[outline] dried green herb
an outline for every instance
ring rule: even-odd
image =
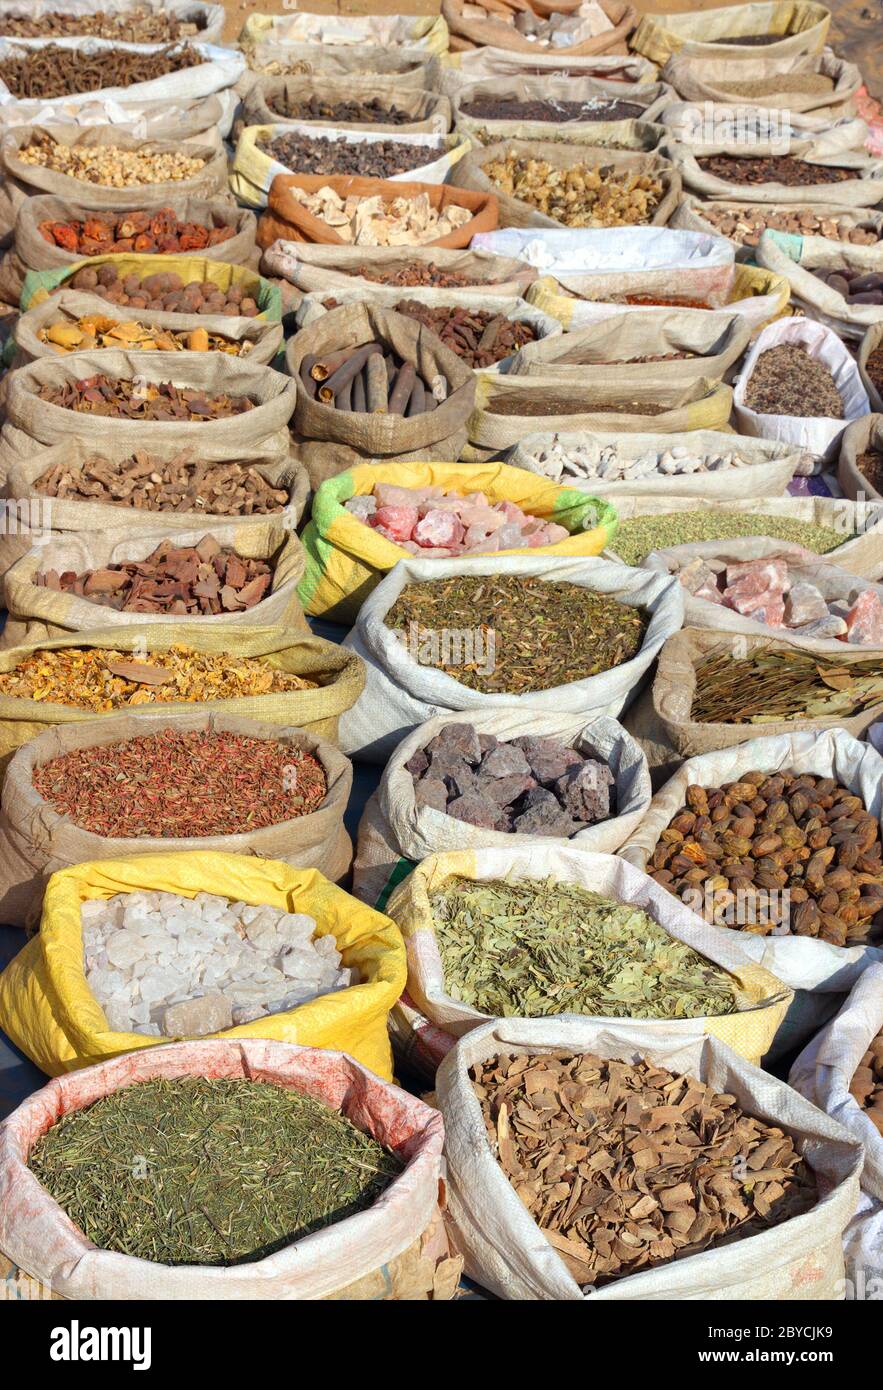
[[[642,609],[577,584],[552,582],[532,576],[495,575],[463,576],[407,584],[387,614],[386,626],[399,634],[418,662],[441,669],[465,686],[482,692],[519,694],[550,689],[607,671],[634,657],[641,648],[649,621]]]
[[[265,1082],[195,1078],[149,1080],[109,1095],[64,1117],[36,1142],[29,1159],[30,1170],[87,1238],[100,1248],[168,1264],[232,1265],[264,1257],[309,1234],[370,1207],[402,1169],[402,1162],[335,1110],[310,1097]]]
[[[732,976],[685,944],[675,940],[645,912],[573,884],[553,880],[476,881],[454,875],[430,901],[447,994],[491,1016],[545,1017],[567,1012],[595,1016],[645,1018],[689,1018],[730,1014],[738,1009]]]
[[[825,554],[854,537],[832,528],[790,518],[710,511],[680,511],[620,521],[614,540],[609,548],[627,565],[638,566],[653,550],[691,543],[755,536],[762,536],[797,544],[818,554]]]
[[[736,658],[723,649],[713,649],[695,668],[696,683],[691,710],[692,721],[703,723],[762,724],[801,719],[851,718],[883,701],[883,660],[879,658],[826,661],[801,650],[763,645],[744,658]]]

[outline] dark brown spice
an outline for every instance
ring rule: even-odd
[[[843,404],[832,374],[824,364],[810,356],[802,346],[792,343],[784,343],[760,353],[745,390],[745,405],[759,414],[783,415],[808,418],[843,419]]]
[[[179,387],[172,382],[142,383],[127,379],[111,379],[101,373],[88,378],[56,384],[44,384],[36,394],[39,399],[62,408],[98,416],[162,421],[203,422],[238,415],[255,408],[255,403],[248,397],[223,394],[212,396],[195,388]]]
[[[726,181],[751,185],[776,183],[787,186],[805,186],[834,183],[861,178],[861,171],[844,167],[810,163],[789,155],[760,157],[747,157],[725,154],[700,157],[696,161],[703,171]]]
[[[87,53],[80,49],[68,49],[58,45],[51,44],[0,61],[0,78],[15,98],[58,98],[107,88],[126,87],[192,68],[207,61],[191,44],[175,45],[150,52],[140,52],[135,49],[113,48]]]
[[[601,122],[640,118],[646,108],[640,104],[619,99],[597,99],[584,102],[563,100],[520,100],[516,98],[479,97],[460,106],[462,114],[480,120],[534,121],[562,123],[573,122]]]

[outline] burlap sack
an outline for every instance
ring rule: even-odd
[[[448,25],[438,14],[330,12],[321,13],[288,11],[284,14],[249,13],[239,36],[239,45],[246,51],[259,44],[270,44],[280,53],[292,44],[335,45],[348,47],[355,53],[369,46],[383,46],[393,51],[419,49],[425,56],[445,54],[448,48]]]
[[[671,85],[686,102],[739,102],[753,99],[766,107],[836,118],[853,115],[855,110],[854,98],[862,84],[860,69],[826,47],[819,56],[806,55],[787,58],[766,57],[764,46],[752,50],[756,56],[742,59],[734,70],[732,57],[694,58],[680,51],[670,57],[661,74],[663,80]],[[767,80],[773,90],[779,76],[788,76],[789,84],[785,89],[774,90],[748,98],[736,90],[740,84]],[[827,91],[814,90],[810,79],[806,91],[795,90],[790,81],[800,75],[829,77],[835,85]]]
[[[696,559],[725,564],[737,564],[747,559],[774,556],[787,560],[790,585],[809,583],[818,589],[828,603],[838,600],[853,601],[859,593],[869,589],[883,600],[883,585],[859,578],[842,567],[801,547],[769,538],[751,542],[707,542],[652,551],[641,566],[658,572],[677,576]],[[785,627],[773,627],[733,609],[684,592],[685,626],[707,630],[772,638],[784,635],[795,645],[836,659],[847,651],[861,651],[861,647],[848,645],[844,639],[806,637]]]
[[[363,247],[320,245],[280,240],[264,252],[261,264],[267,274],[283,277],[302,292],[323,291],[333,293],[339,289],[356,289],[371,295],[386,287],[360,273],[362,269],[405,272],[409,266],[434,266],[443,271],[467,277],[469,294],[489,294],[521,297],[536,277],[536,271],[516,257],[504,257],[480,250],[457,250],[438,247],[421,248]],[[403,295],[411,293],[405,284],[398,288]]]
[[[29,20],[38,20],[43,14],[91,15],[98,11],[107,16],[123,16],[133,10],[151,11],[162,10],[186,23],[196,23],[198,32],[191,38],[202,43],[214,44],[221,41],[224,22],[223,5],[193,0],[150,0],[111,0],[70,0],[30,0],[25,10],[21,0],[0,0],[0,22],[8,16],[21,17],[25,12]]]
[[[298,439],[299,456],[307,470],[313,487],[356,463],[458,459],[466,442],[466,424],[472,410],[476,389],[476,375],[430,331],[414,320],[367,303],[342,307],[330,312],[289,340],[286,351],[286,367],[296,386],[297,397],[292,427]],[[376,340],[386,343],[407,360],[414,361],[425,382],[442,373],[448,384],[448,397],[432,411],[407,419],[397,415],[344,412],[309,397],[298,376],[304,356],[328,353]]]
[[[25,1273],[26,1287],[76,1301],[121,1298],[129,1300],[258,1300],[270,1297],[286,1300],[349,1300],[450,1299],[454,1295],[462,1262],[450,1254],[439,1220],[444,1129],[437,1112],[340,1051],[304,1047],[252,1037],[187,1041],[139,1049],[53,1080],[13,1111],[0,1130],[0,1239],[5,1256],[0,1265]],[[164,1265],[98,1248],[69,1220],[27,1167],[28,1151],[50,1123],[128,1085],[157,1078],[177,1079],[192,1075],[273,1084],[310,1095],[350,1118],[358,1127],[402,1155],[405,1167],[371,1208],[351,1215],[340,1211],[334,1224],[292,1242],[267,1257],[230,1266]]]
[[[670,161],[680,175],[685,190],[706,199],[726,200],[753,203],[817,206],[835,201],[846,206],[865,208],[883,200],[883,161],[859,151],[849,150],[829,154],[821,153],[816,139],[795,140],[790,143],[788,153],[794,158],[813,165],[850,169],[854,175],[841,182],[791,186],[774,182],[752,184],[730,181],[703,171],[696,158],[723,155],[759,158],[783,153],[779,147],[770,143],[685,145],[672,137],[663,141],[659,148],[659,157]]]
[[[399,88],[398,73],[383,78],[351,74],[338,76],[263,78],[253,85],[243,104],[241,126],[304,125],[397,134],[447,133],[451,126],[451,104],[447,96],[414,87]],[[316,120],[285,115],[289,103],[309,100],[314,96],[328,103],[376,99],[382,104],[408,112],[410,119],[406,122],[342,122],[334,120]]]
[[[685,509],[672,504],[667,497],[634,496],[624,492],[617,495],[615,504],[620,523],[638,517],[670,515],[684,509],[694,512],[732,513],[744,516],[767,516],[832,528],[843,536],[843,542],[820,558],[824,564],[836,564],[851,574],[876,580],[883,578],[883,508],[879,504],[813,496],[756,498],[748,494],[747,483],[739,500],[722,500],[701,496],[693,497]],[[740,559],[749,560],[769,553],[769,541],[759,537],[745,537],[726,542],[727,550]],[[752,442],[746,437],[730,436],[732,447],[739,448]],[[721,543],[712,541],[697,544],[708,546],[720,549]],[[615,539],[609,553],[615,558]],[[776,541],[775,547],[789,548],[783,543]]]
[[[178,275],[184,284],[195,282],[209,284],[225,294],[234,286],[240,289],[243,295],[253,298],[257,307],[256,320],[280,320],[284,311],[280,288],[250,267],[206,258],[198,254],[166,255],[131,253],[97,256],[49,269],[28,271],[25,276],[18,307],[24,312],[66,287],[73,288],[80,277],[80,271],[89,270],[99,275],[106,264],[110,264],[123,281],[130,274],[137,276],[140,281],[150,275],[162,273]],[[95,295],[94,308],[99,310],[109,302],[100,295]],[[93,290],[85,289],[80,282],[76,287],[80,293],[96,294]]]
[[[441,80],[442,89],[453,99],[463,86],[478,80],[501,77],[540,77],[585,79],[589,78],[614,83],[623,97],[629,100],[629,93],[639,85],[654,83],[657,76],[657,66],[634,54],[608,54],[573,57],[568,49],[525,52],[490,46],[446,54]]]
[[[582,470],[565,468],[540,457],[557,439],[566,447],[585,447],[585,435],[564,431],[531,433],[517,443],[506,460],[511,465],[527,469],[566,486],[618,501],[620,497],[640,497],[666,499],[704,498],[734,501],[743,497],[747,490],[754,498],[783,496],[803,457],[787,445],[708,430],[691,431],[688,448],[708,458],[736,452],[749,463],[747,467],[734,467],[693,474],[673,475],[655,472],[635,480],[621,481],[585,475]],[[621,435],[615,432],[592,432],[592,444],[599,447],[614,446],[620,459],[635,460],[650,452],[661,454],[673,445],[669,437],[650,432]]]
[[[867,368],[868,358],[879,348],[883,335],[883,324],[878,322],[866,329],[862,337],[857,359],[860,377],[868,396],[872,411],[883,410],[883,395],[879,387],[880,378],[878,374],[876,384],[869,374]]]
[[[877,413],[862,417],[849,425],[841,437],[841,445],[837,471],[837,480],[846,498],[855,499],[859,502],[870,500],[874,502],[883,502],[883,495],[869,480],[859,466],[858,457],[866,452],[875,451],[883,453],[883,417]],[[883,402],[863,371],[863,377],[874,411],[883,409]],[[875,334],[878,342],[883,336],[883,332],[875,329],[868,332]]]
[[[120,443],[131,449],[171,447],[177,451],[187,443],[200,450],[223,448],[225,457],[242,457],[242,451],[271,442],[275,448],[295,406],[295,385],[268,367],[247,364],[221,354],[172,353],[136,354],[103,350],[97,352],[72,354],[70,361],[60,358],[43,358],[10,374],[6,398],[6,418],[0,433],[0,483],[4,482],[11,463],[35,453],[34,444],[49,446],[78,438],[94,448]],[[257,403],[253,410],[217,421],[189,422],[157,422],[95,416],[52,405],[37,397],[42,385],[55,385],[98,373],[121,379],[145,378],[147,382],[171,382],[212,392],[247,395]]]
[[[330,300],[331,308],[368,302],[381,308],[392,310],[403,300],[415,301],[433,308],[464,308],[471,311],[503,316],[507,321],[527,324],[534,329],[538,343],[550,336],[561,336],[561,326],[558,321],[520,298],[486,293],[475,294],[472,289],[451,290],[420,287],[403,289],[391,286],[375,285],[369,295],[363,289],[337,289]],[[324,307],[328,297],[327,291],[306,294],[294,315],[298,330],[305,328],[330,311]],[[504,357],[489,367],[481,369],[488,372],[513,371],[521,350]]]
[[[672,100],[655,119],[666,131],[666,138],[675,140],[693,150],[696,155],[704,154],[707,145],[738,145],[744,150],[758,143],[768,144],[770,153],[787,154],[792,144],[812,139],[816,155],[828,157],[844,152],[864,152],[869,134],[868,122],[858,117],[832,118],[813,114],[803,115],[769,106],[762,102],[735,98],[729,102],[706,102],[700,103]]]
[[[71,125],[14,128],[0,137],[0,174],[2,178],[0,197],[0,237],[6,245],[13,229],[18,210],[25,198],[41,192],[53,194],[71,203],[97,211],[124,210],[131,206],[134,196],[141,208],[157,208],[167,205],[171,199],[188,196],[200,199],[210,199],[227,192],[227,158],[220,141],[211,142],[203,137],[175,141],[146,140],[110,127],[83,128]],[[18,157],[19,150],[31,143],[35,136],[43,133],[64,146],[112,147],[130,150],[147,149],[159,152],[175,152],[184,149],[187,156],[204,160],[203,168],[189,179],[138,185],[136,191],[92,183],[36,165],[26,163]]]
[[[13,244],[0,262],[0,299],[10,303],[18,303],[26,272],[32,270],[49,270],[83,261],[83,253],[67,251],[46,240],[38,228],[45,222],[85,221],[91,210],[76,202],[44,194],[27,198],[21,205],[15,219]],[[207,201],[191,197],[170,198],[167,204],[182,222],[193,221],[205,226],[213,226],[219,218],[223,225],[235,228],[235,235],[216,246],[202,249],[199,253],[205,259],[241,265],[251,264],[255,253],[256,218],[250,210],[234,208],[228,194]],[[138,210],[137,190],[130,206],[119,211]]]
[[[555,51],[554,45],[534,40],[520,34],[514,25],[492,18],[473,18],[467,12],[469,0],[442,0],[442,13],[452,36],[462,41],[462,47],[480,49],[487,45],[514,52],[542,54]],[[633,8],[616,0],[599,0],[585,9],[585,24],[573,35],[574,41],[566,50],[568,56],[579,57],[625,50],[625,43],[635,26],[637,16]]]
[[[460,86],[452,102],[454,123],[457,129],[474,141],[491,144],[511,139],[539,141],[561,140],[599,145],[613,144],[630,124],[630,120],[578,121],[482,119],[465,113],[463,107],[481,97],[553,101],[590,101],[594,99],[623,100],[639,104],[644,108],[637,120],[647,123],[655,122],[667,103],[675,98],[672,89],[663,83],[646,83],[629,87],[627,94],[622,82],[552,75],[530,78],[520,74],[516,77],[499,77],[473,81]]]
[[[40,341],[40,330],[60,322],[75,324],[84,316],[97,314],[121,324],[136,322],[175,332],[191,332],[197,329],[220,335],[240,345],[240,354],[211,353],[212,356],[226,356],[256,365],[269,365],[281,350],[283,343],[283,326],[281,322],[221,315],[187,314],[159,310],[135,309],[114,304],[93,295],[72,290],[62,290],[20,316],[13,331],[16,353],[10,365],[15,368],[41,357],[64,358],[65,354],[49,342]],[[126,344],[121,339],[115,349],[95,349],[100,352],[125,350]]]
[[[342,822],[352,784],[352,765],[333,743],[297,729],[214,713],[168,714],[154,705],[137,716],[123,713],[69,727],[50,729],[18,750],[7,767],[0,806],[0,906],[6,923],[23,927],[37,922],[45,886],[52,873],[77,863],[168,851],[210,850],[256,856],[316,870],[337,883],[348,874],[353,848]],[[35,771],[51,760],[78,751],[159,733],[165,730],[223,732],[254,739],[271,739],[312,754],[323,765],[328,791],[316,811],[263,829],[219,835],[200,835],[198,822],[192,836],[171,839],[158,836],[115,838],[85,829],[73,817],[58,812],[34,787]]]
[[[187,141],[203,136],[202,143],[215,143],[220,129],[232,121],[235,94],[232,88],[218,94],[172,104],[165,100],[141,102],[123,107],[97,93],[94,99],[79,105],[66,105],[56,100],[47,107],[39,100],[14,102],[0,106],[0,131],[25,125],[68,125],[76,127],[112,126],[118,132],[130,134],[140,140]]]
[[[452,171],[451,180],[457,187],[495,196],[499,203],[500,226],[561,228],[565,224],[540,212],[529,203],[503,192],[483,171],[488,163],[509,153],[529,159],[547,162],[556,169],[568,169],[578,162],[593,167],[601,165],[625,176],[631,173],[654,175],[662,185],[662,196],[648,225],[665,225],[679,200],[681,189],[679,176],[671,163],[655,154],[610,149],[597,145],[582,145],[577,152],[560,142],[514,141],[507,140],[496,144],[476,146],[461,159]]]
[[[696,684],[696,665],[710,653],[737,653],[743,657],[774,642],[775,646],[799,650],[784,634],[759,637],[686,627],[667,640],[659,655],[655,678],[649,695],[655,725],[661,736],[660,743],[669,747],[680,760],[735,746],[758,737],[842,729],[858,738],[882,714],[883,699],[856,716],[804,717],[793,720],[775,720],[765,717],[762,723],[729,723],[695,722],[690,716]],[[642,744],[652,765],[661,761],[646,744],[639,728],[630,723],[627,714],[623,722]],[[883,656],[879,648],[854,649],[855,659]]]
[[[686,193],[672,215],[669,226],[721,236],[727,235],[703,214],[705,207],[714,208],[717,212],[738,214],[746,205],[745,201],[705,198]],[[878,236],[883,235],[883,212],[868,209],[848,207],[834,203],[828,204],[814,204],[812,211],[820,218],[830,218],[836,222],[844,222],[851,227],[859,227],[874,231]],[[728,236],[735,249],[736,262],[755,264],[755,245],[744,243]],[[770,202],[757,212],[766,214],[795,213],[794,205]],[[830,237],[824,239],[831,248],[851,247],[851,243],[842,243]]]
[[[802,0],[762,0],[762,2],[699,10],[694,7],[680,13],[643,15],[631,40],[631,48],[661,66],[675,53],[684,57],[746,62],[761,56],[771,62],[819,54],[824,47],[831,19],[830,11],[823,5]],[[773,34],[781,36],[780,41],[770,45],[754,46],[726,43],[727,38]]]
[[[770,1073],[744,1059],[717,1038],[705,1036],[701,1024],[665,1035],[660,1025],[640,1021],[580,1019],[572,1015],[558,1019],[508,1019],[489,1023],[464,1037],[442,1063],[437,1078],[436,1101],[444,1119],[448,1209],[452,1238],[465,1259],[465,1272],[498,1297],[513,1300],[602,1302],[688,1300],[750,1300],[801,1301],[834,1299],[840,1294],[844,1268],[841,1236],[857,1201],[862,1146],[843,1128]],[[816,1174],[822,1195],[809,1211],[751,1236],[738,1238],[601,1285],[578,1282],[560,1254],[542,1232],[493,1155],[479,1102],[470,1079],[470,1068],[481,1061],[518,1052],[572,1056],[581,1052],[630,1062],[641,1060],[696,1078],[718,1092],[735,1095],[744,1111],[791,1135]]]
[[[842,337],[853,341],[864,336],[866,331],[883,322],[883,305],[850,304],[843,296],[813,274],[814,270],[844,270],[862,273],[883,272],[883,244],[854,246],[841,242],[833,243],[818,235],[796,237],[768,230],[761,237],[755,252],[757,263],[789,280],[792,302],[808,316],[830,327]]]
[[[357,854],[353,870],[353,893],[370,905],[386,904],[393,889],[415,865],[432,853],[511,847],[513,843],[528,850],[551,845],[613,854],[639,824],[652,796],[646,762],[638,746],[616,720],[603,716],[588,720],[580,716],[508,708],[451,712],[428,720],[403,738],[387,764],[376,795],[369,801],[359,825]],[[509,834],[473,826],[415,802],[415,783],[405,764],[447,725],[469,723],[482,734],[490,734],[505,742],[524,735],[550,738],[607,762],[615,778],[615,813],[610,819],[584,828],[571,838]]]
[[[508,371],[511,376],[542,377],[552,382],[582,384],[606,380],[614,367],[618,383],[645,384],[650,373],[657,382],[686,384],[700,377],[715,383],[724,379],[746,349],[752,332],[744,317],[722,311],[699,314],[674,309],[665,316],[646,316],[638,312],[602,320],[588,327],[526,345],[520,350]],[[647,362],[642,359],[685,351],[694,355],[668,361]]]
[[[17,561],[4,576],[3,587],[7,619],[0,637],[0,648],[29,644],[50,637],[100,627],[132,627],[143,623],[146,616],[159,627],[188,628],[196,624],[220,631],[230,628],[278,626],[297,633],[309,631],[296,590],[306,566],[302,543],[282,521],[271,518],[239,528],[234,522],[212,528],[212,538],[241,557],[267,561],[274,565],[271,583],[266,595],[249,609],[196,617],[119,611],[75,594],[60,592],[33,583],[36,575],[49,571],[82,573],[124,561],[146,559],[168,535],[160,516],[152,527],[148,523],[133,535],[131,527],[99,533],[71,533],[34,549]],[[172,537],[178,546],[195,546],[207,534],[204,525],[191,531],[175,532]]]
[[[56,725],[79,724],[123,712],[137,719],[159,708],[168,713],[232,715],[277,725],[287,725],[338,743],[338,718],[358,700],[365,683],[365,667],[358,655],[336,644],[314,636],[291,635],[279,628],[230,628],[211,630],[199,624],[163,626],[148,622],[135,627],[100,628],[0,651],[0,674],[12,671],[34,651],[54,651],[70,648],[83,652],[98,650],[135,654],[167,651],[180,644],[192,651],[227,654],[231,664],[243,658],[266,659],[268,666],[317,682],[315,688],[211,701],[157,701],[148,695],[147,701],[99,713],[70,704],[0,694],[0,771],[15,749]]]
[[[480,459],[512,446],[540,425],[547,430],[644,432],[673,433],[694,429],[722,429],[730,418],[732,388],[700,378],[693,382],[669,381],[660,373],[649,371],[642,382],[620,379],[618,366],[599,371],[596,380],[565,381],[543,375],[532,377],[479,374],[475,407],[467,424],[469,443],[461,458]],[[661,413],[642,413],[641,406],[665,406]],[[604,404],[615,404],[616,410],[604,410]],[[497,407],[505,401],[505,412]]]
[[[146,525],[152,529],[163,528],[166,535],[201,528],[209,532],[230,524],[230,516],[195,510],[183,512],[159,512],[94,500],[45,497],[33,486],[42,475],[59,464],[74,468],[96,458],[129,459],[132,445],[91,445],[76,439],[44,450],[35,445],[35,452],[11,466],[4,490],[8,499],[3,505],[3,523],[0,527],[0,577],[34,546],[44,547],[70,533],[130,532],[133,537],[143,534]],[[289,501],[279,513],[234,518],[237,529],[273,520],[294,533],[304,510],[310,485],[305,471],[292,454],[287,431],[280,431],[274,449],[272,441],[230,456],[220,445],[211,459],[196,445],[190,447],[194,456],[207,461],[238,462],[254,469],[274,487],[288,491]],[[174,457],[182,451],[169,445],[150,453],[157,459]]]
[[[383,76],[391,79],[397,92],[404,89],[440,90],[442,72],[439,57],[419,48],[386,47],[368,43],[352,46],[315,42],[259,42],[244,49],[248,67],[238,87],[244,99],[255,84],[270,79],[297,77],[375,79]]]
[[[322,1297],[329,1301],[451,1301],[457,1297],[462,1273],[462,1258],[451,1252],[440,1210],[423,1233],[397,1257],[339,1289]],[[65,1301],[63,1296],[35,1278],[0,1252],[0,1280],[16,1300]]]
[[[439,211],[453,205],[467,208],[472,214],[471,220],[443,236],[419,244],[428,247],[466,248],[477,233],[491,231],[499,224],[499,201],[493,193],[479,193],[447,184],[432,184],[343,176],[277,175],[269,190],[267,208],[258,221],[257,242],[264,251],[279,239],[342,246],[347,244],[335,229],[297,203],[286,191],[292,186],[311,194],[330,186],[340,197],[383,198],[388,202],[398,198],[415,198],[425,194],[431,207]],[[357,249],[370,257],[375,248],[365,246]]]

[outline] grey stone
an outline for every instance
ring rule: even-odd
[[[528,735],[520,736],[511,742],[523,752],[532,775],[543,786],[550,786],[566,773],[568,768],[582,763],[583,758],[576,750],[553,739]]]
[[[477,765],[481,757],[481,749],[478,735],[474,727],[468,723],[451,723],[443,728],[426,746],[426,752],[432,754],[443,752],[454,757],[459,757],[473,765]]]
[[[479,733],[478,738],[480,748],[482,755],[492,750],[497,746],[499,742],[495,736],[490,734]]]
[[[535,788],[537,784],[529,774],[512,774],[502,777],[484,777],[480,771],[476,785],[477,793],[486,797],[500,807],[510,806],[527,792]]]
[[[480,772],[482,778],[495,778],[506,777],[513,774],[530,775],[530,768],[522,750],[512,744],[498,743],[497,747],[486,753],[481,759]]]
[[[553,790],[565,811],[575,819],[588,823],[592,823],[608,818],[610,814],[610,788],[614,781],[613,775],[605,764],[591,760],[587,760],[580,765],[569,768],[565,774],[554,783]]]
[[[452,775],[446,775],[444,779],[450,797],[456,797],[468,794],[477,794],[479,790],[476,776],[472,769],[464,764],[461,770]]]
[[[425,773],[429,766],[429,757],[424,749],[418,749],[411,756],[404,765],[405,769],[415,778],[420,778]]]
[[[430,763],[426,776],[444,779],[448,777],[468,776],[473,772],[469,763],[461,756],[455,752],[443,749],[438,749],[430,752]]]
[[[415,783],[414,787],[415,801],[418,807],[428,807],[444,813],[447,808],[448,790],[443,780],[439,778],[428,776]]]
[[[450,802],[447,809],[448,815],[463,822],[488,830],[494,829],[498,815],[498,808],[492,803],[474,794],[467,794]]]
[[[524,807],[520,814],[514,817],[513,828],[516,833],[568,838],[577,829],[571,817],[564,812],[553,794],[540,787],[529,792],[525,798]]]

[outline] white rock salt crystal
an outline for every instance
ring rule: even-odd
[[[140,980],[141,996],[145,1001],[152,1002],[162,1000],[175,991],[179,986],[179,977],[170,971],[153,968]]]
[[[93,899],[85,901],[81,905],[81,921],[84,925],[88,922],[91,926],[96,924],[96,919],[102,919],[107,915],[108,905],[105,899]]]
[[[245,1024],[266,1016],[273,1010],[261,1004],[255,1004],[233,1007],[232,1018],[235,1025]]]
[[[317,926],[315,919],[305,914],[284,914],[278,923],[275,934],[277,941],[294,946],[303,943],[307,943],[311,941]]]

